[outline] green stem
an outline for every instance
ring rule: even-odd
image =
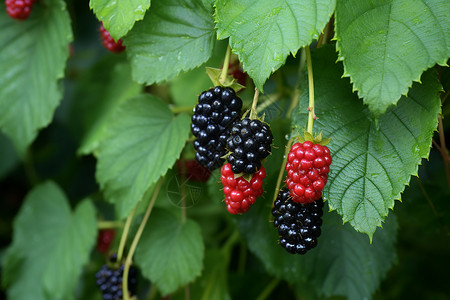
[[[136,206],[135,206],[128,216],[124,227],[119,245],[117,256],[117,262],[119,262],[120,263],[122,258],[126,242],[126,241],[129,231],[132,219],[133,219],[136,208]]]
[[[98,221],[97,223],[98,229],[108,229],[119,228],[123,227],[124,223],[121,221]]]
[[[282,164],[281,165],[278,177],[274,194],[272,203],[274,203],[276,199],[277,198],[281,183],[285,168],[287,161],[288,154],[290,150],[293,141],[292,137],[288,142],[286,146],[286,147]]]
[[[138,229],[130,247],[125,263],[123,274],[123,278],[124,278],[122,287],[123,291],[123,300],[130,300],[128,293],[128,275],[134,253],[141,236],[149,217],[155,203],[161,187],[163,180],[160,180],[156,187],[151,200],[148,206],[141,223]]]
[[[267,299],[276,287],[279,284],[280,280],[279,278],[274,278],[265,288],[258,297],[257,300],[263,300]]]
[[[228,44],[222,70],[219,78],[219,82],[222,84],[224,84],[227,76],[228,74],[228,70],[231,53],[231,48],[229,44]]]
[[[259,97],[259,92],[257,88],[255,88],[255,91],[252,103],[252,105],[250,113],[250,119],[256,119],[257,116],[256,111],[258,101]]]
[[[307,130],[312,136],[313,134],[313,122],[315,118],[314,105],[314,92],[313,71],[311,58],[311,55],[309,47],[305,47],[306,58],[308,75],[309,98],[309,102],[308,111],[309,109],[308,120]]]

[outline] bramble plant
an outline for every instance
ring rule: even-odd
[[[450,75],[450,2],[446,0],[143,0],[123,1],[6,0],[0,15],[0,154],[0,172],[2,200],[0,231],[0,259],[2,291],[10,300],[101,299],[447,299],[450,279],[450,155],[448,150]]]

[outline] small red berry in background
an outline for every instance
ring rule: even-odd
[[[294,202],[306,204],[306,203],[310,203],[321,198],[323,189],[327,182],[329,170],[329,167],[332,161],[329,149],[325,146],[318,144],[314,144],[308,140],[303,143],[296,143],[292,146],[288,155],[286,167],[287,175],[286,183]]]
[[[111,229],[101,229],[99,232],[97,239],[97,250],[101,253],[106,253],[109,249],[114,239],[115,235],[115,230]]]
[[[249,209],[255,202],[258,197],[262,195],[263,191],[263,180],[266,176],[266,172],[263,166],[261,166],[260,170],[253,174],[253,175],[249,183],[243,176],[235,178],[235,175],[231,169],[230,163],[226,163],[221,169],[221,180],[224,188],[225,200],[228,212],[232,214],[239,214],[247,212]]]
[[[177,165],[178,173],[184,175],[186,179],[193,181],[204,182],[208,181],[211,175],[211,171],[196,161],[197,160],[191,159],[193,160],[188,160],[178,161]]]
[[[33,4],[36,0],[5,0],[6,9],[9,16],[12,18],[20,20],[24,20],[28,18],[31,12]]]
[[[124,42],[120,39],[116,42],[114,40],[111,36],[109,32],[105,29],[102,22],[101,21],[100,28],[100,32],[103,44],[105,48],[112,52],[118,53],[123,51],[125,50],[125,46],[121,44]]]

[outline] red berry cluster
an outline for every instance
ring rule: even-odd
[[[308,140],[303,143],[295,143],[292,147],[288,155],[286,170],[288,174],[287,176],[286,183],[294,202],[306,204],[306,203],[310,203],[321,198],[323,189],[327,182],[329,170],[329,166],[332,161],[329,149],[325,146],[314,144]]]
[[[245,178],[241,177],[235,178],[235,175],[231,169],[230,163],[226,163],[221,169],[221,180],[224,187],[225,201],[228,211],[232,214],[238,214],[247,212],[249,209],[255,202],[258,197],[262,195],[263,191],[263,180],[266,176],[266,172],[263,166],[255,173],[249,183]]]
[[[124,42],[120,39],[116,42],[114,40],[111,36],[109,32],[105,29],[102,22],[101,21],[100,30],[101,36],[103,44],[105,48],[112,52],[118,53],[123,51],[125,50],[125,46],[121,44]]]
[[[12,18],[20,20],[24,20],[28,18],[31,12],[32,7],[35,1],[36,0],[5,0],[6,9],[9,16]]]

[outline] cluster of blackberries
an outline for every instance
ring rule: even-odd
[[[256,119],[250,120],[249,118],[245,118],[232,127],[231,134],[227,142],[227,148],[231,153],[227,158],[232,170],[236,174],[241,173],[252,174],[261,168],[261,160],[265,159],[270,154],[273,137],[269,126]]]
[[[104,264],[100,270],[96,274],[96,283],[100,289],[102,293],[104,300],[117,300],[123,298],[122,290],[122,286],[124,266],[125,265],[121,264],[120,268],[114,269],[107,264]],[[130,267],[128,278],[128,287],[129,295],[132,296],[136,294],[137,280],[137,273],[136,268]],[[110,259],[111,264],[116,263],[117,257],[115,254]]]
[[[322,209],[324,204],[322,199],[317,200],[308,204],[297,203],[293,201],[288,188],[284,187],[279,193],[272,210],[272,214],[274,217],[274,225],[278,230],[280,238],[280,244],[290,253],[304,254],[311,249],[317,246],[317,240],[321,233],[322,217],[323,213]]]
[[[242,101],[236,94],[233,88],[216,86],[216,87],[202,93],[199,97],[198,103],[194,109],[191,128],[192,132],[197,139],[194,142],[194,147],[196,151],[196,160],[202,165],[211,170],[221,167],[224,162],[223,156],[226,154],[226,147],[227,139],[229,135],[229,131],[235,122],[240,119],[241,115]]]

